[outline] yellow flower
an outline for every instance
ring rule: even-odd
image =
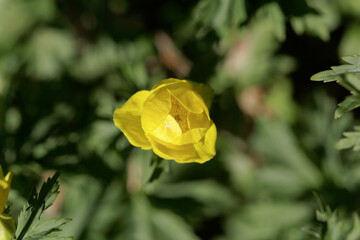
[[[15,227],[14,220],[9,216],[5,214],[3,214],[4,209],[7,201],[10,188],[10,185],[12,177],[12,173],[10,171],[4,178],[3,172],[1,166],[0,167],[0,218],[0,240],[10,240],[13,236],[15,231]]]
[[[213,94],[212,89],[207,85],[184,80],[180,80],[172,78],[161,81],[157,84],[149,91],[144,90],[136,93],[121,107],[115,110],[114,115],[114,120],[115,124],[124,134],[132,145],[146,149],[152,149],[159,156],[165,159],[172,159],[180,163],[191,162],[196,162],[203,163],[213,158],[215,154],[215,144],[217,135],[216,126],[210,118],[208,108],[210,107]]]

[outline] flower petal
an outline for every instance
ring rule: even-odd
[[[193,86],[193,90],[198,94],[199,94],[205,103],[208,109],[210,109],[214,94],[214,92],[212,88],[208,85],[200,83],[192,82]]]
[[[5,179],[0,179],[0,214],[2,213],[5,207],[7,201],[10,188],[10,186],[12,178],[12,173],[10,172],[6,175]],[[0,171],[2,172],[1,168]]]
[[[189,159],[199,158],[193,144],[177,145],[172,144],[163,142],[159,139],[154,136],[150,136],[149,139],[153,147],[153,151],[159,156],[165,159],[172,160],[174,160],[181,163],[184,162],[192,162]]]
[[[191,129],[184,133],[174,141],[173,142],[174,146],[175,145],[194,144],[199,142],[204,136],[207,131],[207,128],[193,128],[195,129]]]
[[[155,136],[161,140],[165,142],[170,142],[170,143],[174,141],[182,135],[182,131],[179,125],[175,119],[170,115],[168,115],[163,123],[161,124],[154,130],[150,133],[151,135]]]
[[[200,113],[207,109],[202,103],[202,99],[198,99],[200,98],[194,94],[192,90],[188,89],[189,88],[180,87],[172,88],[172,87],[167,90],[185,107],[189,112],[198,113]]]
[[[145,101],[150,95],[150,91],[139,91],[132,96],[124,105],[114,111],[114,122],[117,127],[122,131],[132,145],[139,147],[143,149],[151,149],[151,145],[146,136],[142,127],[141,122],[141,116],[143,112],[143,105]]]
[[[199,95],[200,97],[204,102],[208,109],[210,109],[214,93],[213,94],[213,89],[209,86],[205,84],[195,82],[186,80],[181,80],[173,78],[169,78],[161,81],[155,85],[152,89],[153,92],[153,90],[157,90],[163,87],[173,88],[180,87],[178,86],[172,86],[175,84],[179,84],[183,86],[184,87],[191,89]]]
[[[0,215],[3,212],[8,198],[8,194],[10,189],[10,185],[6,182],[4,180],[0,180]]]
[[[168,78],[170,79],[166,79],[159,82],[157,84],[153,86],[152,90],[154,90],[167,86],[178,83],[184,83],[189,82],[185,80],[181,80],[173,78]]]
[[[8,182],[9,186],[11,184],[12,176],[13,176],[11,172],[8,172],[6,176],[5,177],[5,181]]]
[[[3,240],[11,240],[15,232],[15,226],[14,219],[11,217],[7,215],[0,215],[0,239]]]
[[[141,118],[141,124],[143,129],[146,134],[150,133],[164,123],[165,120],[169,114],[171,107],[171,96],[166,89],[162,89],[153,93],[152,90],[150,97],[145,101],[143,111]]]
[[[197,113],[189,112],[187,116],[188,120],[189,127],[190,129],[197,128],[209,128],[211,121],[208,115],[204,110],[202,113],[198,114]]]
[[[212,123],[212,124],[206,133],[204,139],[200,142],[194,145],[195,148],[199,156],[199,158],[198,162],[202,163],[207,161],[214,157],[216,155],[215,144],[216,144],[217,132],[216,127],[214,123]]]

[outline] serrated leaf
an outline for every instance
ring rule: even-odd
[[[353,56],[346,56],[341,58],[348,63],[358,66],[360,66],[360,56],[356,55],[351,55]]]
[[[58,232],[61,231],[61,227],[70,221],[72,221],[69,219],[53,219],[45,221],[40,221],[31,227],[27,233],[27,237],[24,238],[24,240],[33,240],[42,239],[48,235],[52,233]]]
[[[53,234],[62,230],[59,228],[69,221],[68,219],[64,220],[58,220],[40,221],[41,216],[45,210],[51,206],[55,200],[59,192],[59,184],[58,180],[59,176],[59,172],[57,172],[43,184],[38,194],[35,189],[29,198],[28,203],[23,207],[23,209],[19,216],[18,221],[18,225],[15,234],[15,240],[26,240],[45,239],[48,235],[52,235],[51,237],[57,237]]]
[[[331,70],[326,70],[321,72],[320,72],[313,75],[310,79],[313,81],[320,81],[329,82],[341,80],[341,78],[335,71]]]
[[[340,75],[341,74],[349,73],[358,72],[360,71],[360,68],[356,66],[352,65],[342,65],[338,66],[335,66],[331,67],[332,71],[333,69],[335,73]]]
[[[336,119],[340,118],[343,114],[356,108],[360,107],[360,95],[352,95],[347,97],[346,98],[346,99],[338,105],[338,108],[336,109],[334,117]]]

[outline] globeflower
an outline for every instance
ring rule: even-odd
[[[154,153],[165,159],[174,160],[180,163],[194,162],[203,163],[209,160],[215,156],[215,146],[217,135],[216,127],[209,115],[209,110],[213,95],[212,89],[207,85],[184,80],[180,80],[171,78],[162,81],[157,84],[149,91],[145,90],[136,92],[125,104],[115,110],[114,115],[114,123],[124,134],[132,145],[146,149],[153,149]]]
[[[14,220],[9,216],[5,214],[3,214],[4,209],[7,201],[10,188],[10,185],[12,177],[12,173],[10,171],[4,178],[3,172],[1,166],[0,167],[0,240],[10,240],[13,236],[15,231],[15,227]]]

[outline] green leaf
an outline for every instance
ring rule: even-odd
[[[27,70],[29,74],[34,76],[39,79],[44,80],[51,80],[60,78],[66,66],[72,66],[75,54],[75,41],[68,32],[50,28],[41,28],[33,33],[26,49],[26,57],[28,64]]]
[[[351,132],[345,132],[343,133],[344,137],[337,142],[335,146],[338,149],[345,149],[353,147],[353,148],[355,151],[360,150],[360,131],[359,127],[355,127],[355,130]]]
[[[353,216],[354,222],[352,231],[350,232],[346,239],[347,240],[356,240],[360,239],[360,219],[358,214],[356,212]]]
[[[163,237],[158,239],[177,240],[200,240],[193,232],[190,226],[186,224],[186,223],[182,218],[170,211],[166,210],[153,210],[152,221],[155,228],[155,232],[159,232],[157,234]]]
[[[358,66],[360,66],[360,57],[357,55],[354,55],[350,56],[346,56],[341,58],[348,63]]]
[[[61,227],[69,221],[69,219],[63,220],[54,220],[42,221],[40,220],[43,212],[51,206],[55,200],[59,192],[59,184],[58,180],[59,176],[59,172],[57,172],[43,184],[38,194],[35,190],[34,190],[29,199],[27,204],[23,208],[18,218],[18,225],[15,234],[15,240],[23,240],[47,239],[47,236],[52,235],[53,239],[57,239],[56,233],[61,231]]]
[[[190,198],[194,199],[203,204],[207,213],[211,215],[226,211],[235,205],[235,197],[226,187],[219,184],[214,181],[208,180],[203,180],[201,181],[193,181],[183,182],[168,184],[159,184],[154,186],[154,189],[151,189],[148,193],[152,194],[158,197],[170,199],[175,198]]]
[[[341,74],[357,72],[360,72],[360,68],[356,66],[352,65],[341,65],[339,66],[335,66],[331,67],[334,71],[335,73],[340,75]]]
[[[360,107],[360,95],[352,95],[347,97],[346,98],[346,99],[338,105],[338,108],[336,109],[334,117],[336,119],[340,118],[343,114],[356,108]]]
[[[336,210],[332,211],[328,205],[325,209],[317,210],[316,215],[317,220],[323,223],[320,229],[318,229],[318,235],[321,237],[318,239],[334,240],[338,240],[342,239],[349,240],[356,240],[360,238],[360,220],[358,214],[356,213],[353,214],[353,218],[347,218],[343,213]]]
[[[24,240],[31,240],[42,239],[52,233],[55,233],[61,231],[61,227],[70,221],[72,221],[69,219],[50,219],[52,220],[42,221],[38,221],[35,225],[30,228],[27,234],[30,237],[25,237]]]
[[[341,78],[335,71],[331,70],[326,70],[321,72],[320,72],[313,75],[310,79],[313,81],[320,81],[329,82],[341,80]]]

